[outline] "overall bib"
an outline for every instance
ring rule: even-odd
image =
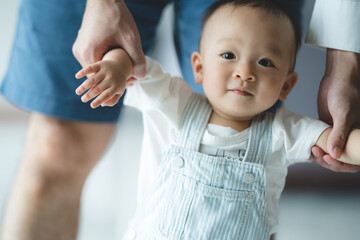
[[[243,160],[224,157],[216,157],[204,154],[198,152],[201,140],[212,111],[211,107],[206,99],[201,94],[194,94],[190,100],[185,111],[180,131],[177,135],[177,144],[171,147],[166,152],[159,167],[158,177],[147,191],[139,206],[124,239],[215,239],[268,240],[270,236],[267,215],[266,185],[265,166],[271,147],[271,124],[273,120],[273,115],[269,113],[261,114],[253,120],[250,129],[247,151]]]

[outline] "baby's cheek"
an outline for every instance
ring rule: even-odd
[[[268,107],[270,107],[275,104],[279,97],[279,95],[278,91],[274,91],[274,89],[270,87],[269,87],[267,91],[263,91],[261,95],[260,93],[261,102]]]

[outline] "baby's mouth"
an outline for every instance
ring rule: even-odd
[[[245,96],[249,96],[254,95],[250,93],[244,89],[231,89],[228,91],[230,91],[237,95]]]

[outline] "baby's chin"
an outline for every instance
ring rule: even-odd
[[[222,112],[222,118],[224,118],[226,120],[240,122],[245,122],[250,121],[259,114],[254,113],[250,113],[247,111],[242,112],[240,111],[235,112],[237,113],[231,112],[233,113]]]
[[[228,112],[224,112],[228,117],[229,118],[240,121],[246,121],[251,120],[258,115],[267,110],[265,109],[255,109],[255,108],[250,106],[248,107],[243,107],[239,106],[237,107],[233,106]],[[233,111],[233,109],[236,109],[236,111]]]

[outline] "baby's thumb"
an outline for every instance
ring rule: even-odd
[[[336,121],[334,118],[334,125],[332,131],[328,140],[327,147],[330,154],[333,158],[338,159],[340,158],[344,149],[346,142],[350,129],[350,124],[349,124],[345,121]]]

